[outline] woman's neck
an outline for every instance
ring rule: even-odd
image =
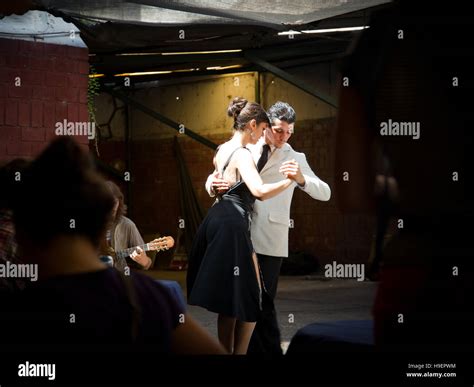
[[[83,237],[71,236],[60,236],[51,241],[47,246],[42,248],[28,244],[23,250],[22,256],[25,263],[38,264],[38,272],[40,280],[60,275],[74,274],[97,271],[107,268],[99,259],[97,250],[89,240]]]
[[[237,146],[241,145],[239,146],[245,147],[249,142],[249,134],[245,131],[236,131],[230,141]]]

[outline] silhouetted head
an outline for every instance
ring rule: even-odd
[[[97,172],[94,164],[88,153],[84,150],[71,137],[61,137],[53,142],[24,170],[19,184],[9,184],[9,193],[1,195],[8,201],[8,207],[12,209],[19,244],[28,243],[40,246],[46,246],[58,236],[81,236],[87,238],[94,246],[98,246],[105,232],[114,203],[114,199],[104,181]]]

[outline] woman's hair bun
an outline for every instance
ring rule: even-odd
[[[234,118],[234,120],[237,120],[237,118],[242,110],[244,109],[248,102],[249,101],[244,98],[238,97],[235,97],[230,103],[228,107],[227,113],[229,116]]]

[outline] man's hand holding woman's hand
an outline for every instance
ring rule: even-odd
[[[298,164],[294,159],[283,162],[279,170],[279,172],[283,174],[288,178],[294,180],[297,184],[302,185],[306,184],[305,183],[305,179],[302,173],[300,168],[299,163]]]

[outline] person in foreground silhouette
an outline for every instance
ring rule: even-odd
[[[27,281],[25,289],[2,297],[0,323],[1,332],[10,332],[0,339],[2,348],[21,348],[26,345],[30,348],[72,350],[79,348],[107,348],[139,349],[145,346],[154,353],[203,354],[221,354],[226,352],[221,345],[178,305],[167,289],[146,276],[134,272],[128,277],[100,262],[98,251],[99,244],[104,235],[115,200],[103,180],[98,174],[89,155],[70,136],[54,140],[24,171],[21,182],[8,191],[1,190],[2,202],[7,202],[12,211],[22,263],[38,265],[38,281]]]
[[[462,36],[462,24],[447,29],[428,20],[424,11],[420,15],[410,2],[397,3],[390,8],[374,13],[369,29],[365,30],[343,65],[342,76],[349,78],[350,87],[341,87],[337,134],[336,176],[342,176],[346,170],[350,176],[349,182],[336,178],[339,208],[346,213],[376,213],[380,220],[378,234],[382,238],[389,218],[396,220],[398,231],[384,248],[380,263],[378,287],[373,309],[376,346],[431,348],[435,350],[467,348],[472,350],[474,314],[472,246],[470,232],[473,219],[473,195],[468,190],[468,172],[459,180],[455,175],[472,163],[472,119],[471,106],[460,88],[454,87],[452,74],[462,72],[462,63],[452,43]],[[388,123],[410,123],[412,131],[384,131]]]

